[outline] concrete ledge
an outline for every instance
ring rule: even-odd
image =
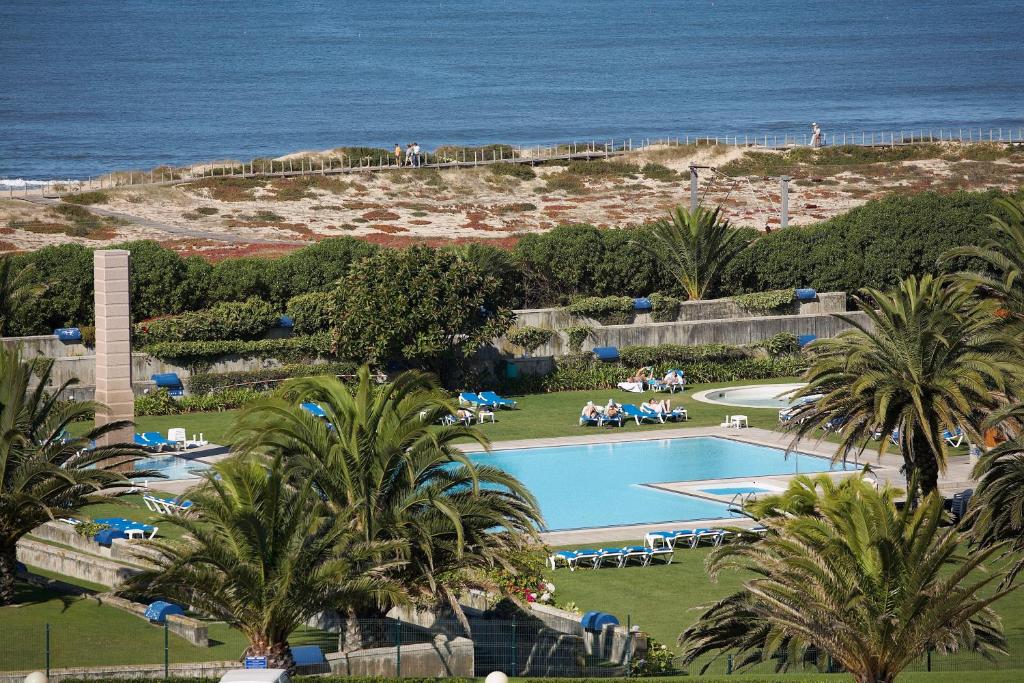
[[[25,538],[17,543],[17,559],[27,565],[36,567],[65,576],[75,578],[110,587],[116,587],[140,570],[110,560],[68,549],[60,548],[46,543]]]
[[[162,664],[143,665],[61,668],[50,670],[49,681],[58,681],[71,678],[80,679],[134,679],[143,678],[164,679],[164,668]],[[241,668],[238,661],[216,661],[212,662],[177,664],[171,664],[168,668],[169,675],[177,677],[218,678],[231,669]],[[32,671],[0,672],[0,683],[22,683],[24,679]]]
[[[198,620],[182,615],[171,615],[166,618],[169,631],[195,645],[199,647],[209,647],[208,625]],[[107,593],[96,596],[102,604],[111,606],[133,614],[148,622],[145,616],[147,605],[131,601],[112,594]]]
[[[438,634],[431,643],[404,645],[400,647],[400,673],[402,677],[474,677],[474,642],[461,636],[450,640],[446,636]],[[332,674],[352,676],[379,677],[395,677],[399,675],[399,648],[392,647],[366,649],[345,653],[330,653],[326,655]]]

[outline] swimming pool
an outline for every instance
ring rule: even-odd
[[[792,394],[806,385],[799,383],[784,384],[752,385],[715,389],[699,392],[692,397],[696,400],[707,403],[739,407],[786,409],[793,404]]]
[[[731,495],[748,494],[769,492],[769,489],[753,486],[739,487],[708,488],[700,489],[701,492],[716,495]]]
[[[509,450],[470,454],[471,461],[499,467],[520,479],[537,498],[549,530],[558,530],[729,517],[727,504],[653,488],[644,484],[817,472],[843,469],[842,465],[832,466],[827,459],[794,453],[787,458],[782,450],[714,437],[681,438]]]
[[[134,463],[134,470],[150,470],[160,473],[168,480],[197,479],[210,467],[205,463],[187,459],[172,455],[160,455],[144,458]]]

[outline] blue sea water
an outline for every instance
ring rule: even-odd
[[[7,0],[0,2],[0,178],[78,177],[118,168],[139,168],[228,157],[243,158],[342,145],[467,144],[500,141],[519,143],[695,134],[806,133],[812,120],[827,132],[939,127],[1018,127],[1024,125],[1024,51],[1020,38],[1024,7],[1020,0],[859,0],[649,0],[505,0],[399,0],[293,1]]]
[[[470,456],[475,463],[495,466],[517,477],[536,497],[548,528],[554,530],[729,517],[727,505],[691,496],[664,491],[643,484],[804,473],[843,469],[842,465],[832,466],[829,460],[808,455],[792,454],[787,457],[783,451],[721,438],[701,437],[494,451]]]

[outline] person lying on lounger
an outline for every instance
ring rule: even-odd
[[[586,418],[591,419],[597,419],[601,414],[600,410],[594,405],[593,401],[588,401],[586,405],[583,409],[581,415]]]
[[[626,391],[637,393],[642,393],[646,386],[647,380],[652,376],[651,369],[646,367],[640,367],[633,376],[628,378],[624,381],[617,384],[618,387]]]
[[[643,404],[646,408],[659,414],[666,414],[671,412],[671,400],[659,400],[653,397]]]
[[[615,403],[613,399],[609,399],[608,403],[605,408],[604,412],[605,418],[614,418],[618,416],[621,412],[619,406]]]
[[[663,383],[669,385],[685,385],[685,376],[680,372],[674,371],[670,371],[663,378]]]

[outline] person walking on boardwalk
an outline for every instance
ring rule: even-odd
[[[413,162],[413,148],[412,143],[408,143],[406,147],[405,152],[405,166],[412,166]]]
[[[413,142],[413,158],[414,166],[418,168],[421,164],[420,147],[417,142]]]
[[[399,143],[395,143],[394,150],[395,164],[400,167],[402,164],[402,151],[401,147]]]
[[[822,133],[821,129],[816,122],[812,122],[812,129],[811,148],[818,148],[822,146]]]

